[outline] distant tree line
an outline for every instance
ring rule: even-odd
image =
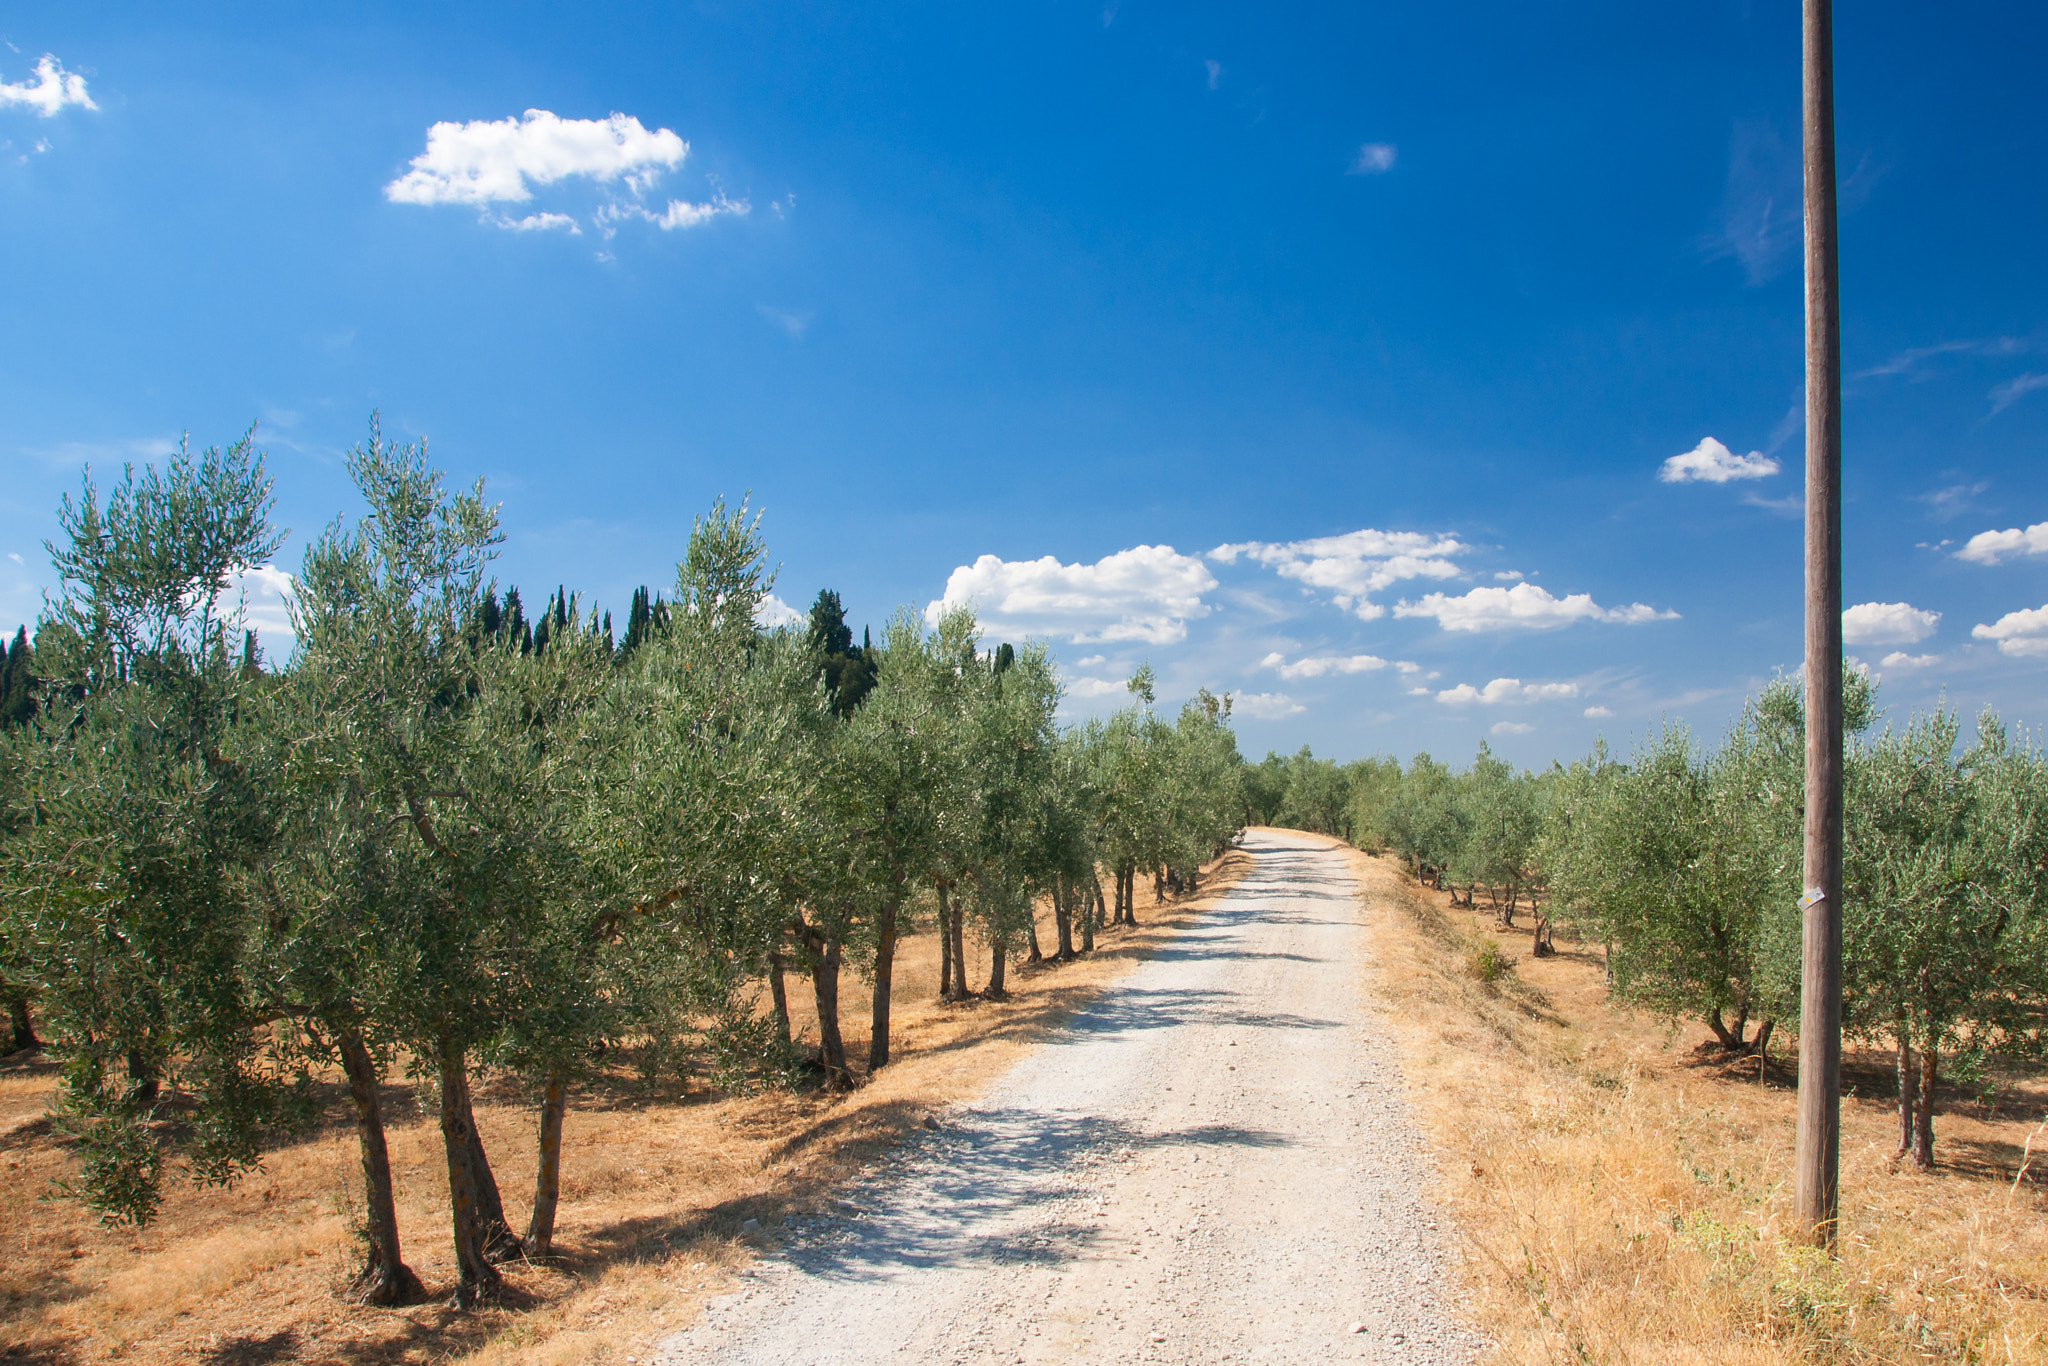
[[[61,584],[35,633],[17,632],[0,679],[0,977],[18,1045],[43,1040],[62,1064],[57,1120],[82,1160],[68,1190],[110,1222],[147,1222],[171,1169],[203,1184],[228,1183],[312,1118],[326,1068],[347,1080],[365,1190],[366,1251],[353,1296],[393,1304],[424,1293],[401,1255],[379,1082],[396,1067],[433,1083],[463,1305],[496,1295],[502,1259],[551,1250],[568,1097],[622,1046],[656,1072],[696,1039],[726,1082],[809,1075],[845,1089],[891,1061],[891,973],[902,936],[929,925],[944,937],[943,994],[1001,996],[1014,961],[1074,957],[1132,914],[1137,876],[1184,890],[1240,830],[1247,804],[1227,701],[1204,693],[1172,717],[1158,713],[1149,670],[1133,677],[1131,704],[1107,719],[1060,728],[1056,672],[1042,646],[985,645],[971,610],[949,610],[932,627],[906,609],[856,647],[837,593],[821,592],[806,624],[764,630],[757,618],[772,584],[758,514],[719,503],[695,522],[669,594],[635,593],[622,630],[561,587],[535,612],[488,575],[502,532],[480,486],[450,491],[421,444],[387,443],[374,428],[347,460],[365,510],[307,547],[292,600],[293,654],[267,669],[229,594],[236,574],[275,555],[271,482],[251,442],[172,457],[62,503],[52,556]],[[484,1071],[519,1077],[535,1103],[538,1174],[524,1233],[512,1228],[472,1113],[473,1080]],[[874,982],[867,1057],[849,1059],[837,1002],[846,971]],[[816,1003],[817,1039],[793,1038],[787,992],[806,982]],[[967,928],[989,947],[984,972],[967,961]],[[1040,943],[1036,906],[1050,907],[1053,943]]]
[[[1795,1029],[1799,1011],[1804,723],[1799,687],[1779,680],[1753,699],[1718,747],[1703,747],[1685,727],[1671,724],[1641,738],[1625,763],[1598,746],[1585,760],[1535,773],[1515,770],[1482,746],[1470,766],[1455,771],[1423,752],[1404,766],[1389,758],[1336,764],[1303,751],[1247,767],[1248,819],[1322,831],[1401,858],[1417,878],[1470,907],[1483,888],[1500,927],[1513,928],[1518,909],[1531,911],[1532,953],[1550,953],[1556,924],[1601,947],[1616,997],[1662,1014],[1699,1018],[1729,1054],[1762,1053],[1782,1021]],[[1934,1092],[1941,1076],[1974,1084],[1993,1059],[2039,1059],[2048,1023],[2048,761],[1987,711],[1966,743],[1958,717],[1944,706],[1878,731],[1873,687],[1852,674],[1845,699],[1851,741],[1846,766],[1845,1031],[1895,1050],[1900,1096],[1900,1153],[1924,1167],[1934,1164]]]

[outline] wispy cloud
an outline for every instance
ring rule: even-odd
[[[1206,79],[1207,89],[1212,92],[1218,90],[1223,72],[1222,64],[1218,61],[1213,59],[1206,59],[1203,64],[1206,72]]]
[[[1949,355],[2010,355],[2026,349],[2018,338],[2001,337],[1992,339],[1974,339],[1956,340],[1903,350],[1877,365],[1855,373],[1850,378],[1859,379],[1898,376],[1913,378],[1922,377],[1927,371],[1927,362]]]
[[[1709,436],[1703,438],[1693,450],[1667,458],[1659,467],[1659,481],[1670,483],[1702,482],[1723,484],[1733,481],[1765,478],[1779,473],[1781,467],[1775,459],[1755,451],[1745,455],[1734,453],[1718,439]]]
[[[1596,719],[1611,718],[1615,713],[1606,706],[1596,704],[1585,708],[1582,715],[1588,718]]]
[[[785,331],[793,339],[800,341],[811,322],[813,315],[807,312],[799,312],[777,308],[764,304],[758,304],[756,309],[759,314]]]
[[[1528,723],[1508,721],[1501,721],[1496,723],[1490,728],[1490,732],[1497,736],[1523,735],[1533,733],[1537,727]]]
[[[2000,412],[2027,394],[2048,387],[2048,374],[2038,373],[2027,373],[1994,387],[1990,392],[1993,414]]]
[[[1890,603],[1870,602],[1851,606],[1842,613],[1842,639],[1848,645],[1916,644],[1936,632],[1941,613],[1916,608],[1904,602]]]
[[[1462,595],[1428,594],[1415,603],[1403,601],[1394,607],[1396,617],[1434,617],[1445,631],[1474,632],[1516,629],[1549,630],[1584,621],[1631,625],[1677,618],[1676,611],[1660,611],[1640,602],[1617,608],[1601,608],[1588,593],[1574,594],[1559,598],[1533,583],[1519,583],[1510,588],[1476,587]]]
[[[53,117],[67,106],[96,111],[97,106],[89,96],[86,80],[82,75],[66,71],[60,61],[52,55],[44,54],[36,63],[34,79],[13,83],[0,83],[0,107],[17,106],[27,108],[45,118]]]
[[[1973,627],[1972,638],[1994,641],[2003,655],[2019,658],[2048,657],[2048,604],[2040,608],[2019,610],[2006,614],[1993,624],[1979,624]]]
[[[1525,684],[1519,679],[1502,677],[1493,679],[1482,688],[1466,683],[1436,693],[1438,703],[1452,706],[1517,704],[1574,698],[1580,694],[1576,684],[1569,682]]]
[[[1470,549],[1451,536],[1431,533],[1387,532],[1367,528],[1345,534],[1283,543],[1245,542],[1222,545],[1209,552],[1208,559],[1228,565],[1242,556],[1310,587],[1329,591],[1336,605],[1363,620],[1375,620],[1387,610],[1367,596],[1396,583],[1417,578],[1453,579],[1462,572],[1452,558]]]
[[[1373,142],[1361,145],[1346,173],[1350,175],[1374,175],[1386,173],[1394,167],[1398,156],[1398,149],[1393,143]]]
[[[1915,496],[1915,500],[1927,505],[1935,520],[1946,522],[1971,509],[1976,496],[1988,490],[1990,483],[1981,481],[1973,484],[1955,484]]]
[[[1181,554],[1169,546],[1143,545],[1107,556],[1093,564],[1062,564],[1053,556],[1011,563],[991,554],[952,571],[942,596],[927,606],[926,619],[934,623],[948,606],[972,604],[990,629],[1012,633],[1066,637],[1077,642],[1133,640],[1161,646],[1185,639],[1187,620],[1208,616],[1212,609],[1204,598],[1218,583],[1198,557]]]
[[[1984,565],[1995,565],[2005,558],[2048,554],[2048,521],[2021,528],[1983,531],[1973,536],[1954,554],[1957,559]]]
[[[1885,669],[1907,671],[1930,667],[1941,662],[1943,657],[1938,654],[1912,655],[1902,651],[1896,651],[1883,656],[1879,666]]]
[[[1767,122],[1739,120],[1732,131],[1721,227],[1707,242],[1710,257],[1734,257],[1742,264],[1750,285],[1761,284],[1783,271],[1800,239],[1803,222],[1800,151],[1783,140]]]

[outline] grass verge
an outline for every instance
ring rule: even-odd
[[[1440,1156],[1441,1194],[1462,1231],[1474,1310],[1496,1363],[1718,1364],[1956,1362],[2020,1364],[2048,1360],[2048,1188],[2038,1163],[2022,1176],[2027,1140],[2048,1112],[2048,1087],[2038,1075],[2003,1077],[1996,1097],[1942,1093],[1937,1170],[1923,1174],[1895,1163],[1895,1098],[1885,1057],[1851,1052],[1844,1069],[1841,1256],[1835,1260],[1787,1242],[1795,1066],[1779,1059],[1725,1061],[1699,1025],[1657,1021],[1609,1003],[1598,948],[1559,941],[1556,957],[1531,958],[1528,935],[1493,931],[1489,914],[1451,908],[1448,897],[1417,885],[1392,862],[1351,851],[1374,948],[1363,970],[1398,1039],[1413,1103]]]

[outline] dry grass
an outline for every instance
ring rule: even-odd
[[[625,1073],[576,1097],[567,1122],[556,1262],[508,1267],[509,1303],[487,1312],[460,1315],[436,1303],[393,1310],[347,1307],[334,1294],[354,1265],[355,1145],[341,1092],[332,1090],[326,1129],[267,1155],[262,1169],[227,1191],[169,1190],[160,1219],[144,1232],[99,1230],[76,1204],[39,1198],[76,1163],[40,1115],[54,1084],[54,1066],[35,1056],[0,1060],[0,1359],[58,1362],[375,1363],[445,1361],[566,1363],[619,1362],[690,1319],[756,1253],[739,1228],[754,1217],[769,1237],[784,1217],[813,1209],[935,1107],[971,1097],[1153,947],[1178,932],[1249,863],[1234,852],[1213,869],[1201,897],[1157,907],[1140,888],[1140,928],[1101,935],[1096,954],[1070,964],[1012,970],[1008,1001],[936,1002],[938,943],[929,933],[905,940],[894,985],[896,1063],[849,1096],[778,1092],[738,1097],[696,1087],[647,1095]],[[443,1168],[430,1091],[399,1082],[387,1092],[401,1234],[407,1259],[440,1298],[453,1287]],[[522,1218],[533,1176],[532,1111],[514,1085],[500,1080],[480,1087],[477,1114],[512,1216]],[[850,1055],[865,1057],[868,987],[849,975],[841,995]],[[792,1010],[798,1027],[815,1026],[804,983],[792,979]],[[976,982],[987,976],[986,952],[972,962]]]
[[[1530,958],[1528,936],[1492,931],[1489,913],[1457,910],[1385,861],[1354,852],[1376,950],[1366,968],[1371,989],[1390,1005],[1415,1103],[1442,1156],[1442,1193],[1463,1231],[1476,1314],[1495,1343],[1490,1361],[1524,1363],[2040,1362],[2048,1359],[2048,1189],[2037,1168],[2016,1182],[2026,1140],[2048,1110],[2048,1088],[2038,1076],[2005,1077],[1995,1102],[1942,1092],[1937,1171],[1925,1175],[1893,1164],[1895,1094],[1884,1057],[1851,1053],[1845,1074],[1841,1256],[1837,1262],[1786,1242],[1795,1076],[1784,1060],[1722,1062],[1699,1025],[1674,1026],[1609,1005],[1597,949],[1559,941],[1556,958]],[[1512,959],[1491,984],[1473,972],[1477,943],[1496,943]]]

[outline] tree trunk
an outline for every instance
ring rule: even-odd
[[[1913,1159],[1916,1166],[1923,1171],[1932,1170],[1935,1164],[1934,1149],[1935,1144],[1933,1123],[1935,1096],[1938,1078],[1938,1051],[1928,1045],[1920,1050],[1917,1107],[1913,1149]]]
[[[1044,962],[1044,955],[1038,938],[1036,920],[1035,900],[1031,908],[1031,915],[1027,922],[1028,936],[1028,961],[1034,964]]]
[[[955,896],[951,902],[949,931],[952,957],[955,968],[954,1000],[964,1000],[969,994],[969,990],[964,949],[964,905],[960,897]]]
[[[1767,1017],[1761,1024],[1749,1051],[1761,1058],[1766,1058],[1770,1040],[1775,1028],[1775,1018]]]
[[[472,1309],[499,1298],[504,1284],[498,1271],[485,1256],[483,1233],[479,1223],[478,1178],[475,1163],[480,1146],[476,1141],[463,1046],[444,1035],[439,1048],[440,1105],[439,1117],[448,1172],[452,1227],[459,1283],[453,1303],[457,1308]]]
[[[1716,1005],[1707,1018],[1706,1022],[1724,1049],[1735,1052],[1740,1046],[1740,1039],[1731,1036],[1723,1020],[1721,1008]]]
[[[835,1090],[849,1089],[851,1082],[840,1025],[838,1003],[839,977],[843,953],[840,941],[814,933],[812,975],[820,1031],[821,1061],[828,1087]]]
[[[1064,876],[1055,879],[1054,898],[1055,929],[1057,942],[1056,955],[1062,961],[1071,961],[1075,956],[1072,930],[1073,886]]]
[[[1081,887],[1081,951],[1093,953],[1095,945],[1095,932],[1100,919],[1102,905],[1099,878],[1091,873]]]
[[[127,1056],[127,1066],[130,1098],[138,1105],[148,1107],[154,1105],[160,1094],[160,1074],[157,1068],[140,1049],[131,1049]]]
[[[1894,1031],[1896,1043],[1896,1067],[1899,1092],[1899,1143],[1893,1160],[1905,1157],[1913,1151],[1917,1120],[1918,1074],[1917,1061],[1911,1048],[1909,1026],[1904,1010],[1898,1010],[1894,1016]]]
[[[562,1134],[566,1106],[567,1076],[563,1069],[550,1070],[544,1081],[539,1119],[538,1158],[532,1212],[523,1251],[530,1257],[543,1258],[550,1255],[559,1196]]]
[[[337,1043],[356,1113],[364,1188],[364,1234],[367,1245],[364,1264],[345,1294],[354,1303],[385,1306],[415,1303],[426,1296],[419,1278],[402,1260],[395,1211],[394,1190],[375,1065],[359,1033],[344,1030],[337,1035]]]
[[[899,903],[893,895],[884,901],[876,922],[876,958],[873,973],[869,1074],[870,1078],[889,1062],[890,1046],[893,957],[897,941]]]
[[[993,936],[991,944],[991,966],[989,983],[982,994],[986,999],[997,1000],[1006,998],[1005,977],[1007,946],[1002,936]]]
[[[11,1019],[13,1049],[18,1051],[39,1047],[40,1042],[34,1031],[28,1001],[25,996],[14,996],[8,1001]]]
[[[951,1000],[953,996],[953,968],[950,923],[945,886],[941,883],[934,887],[938,904],[937,925],[942,954],[939,994],[941,1000]]]
[[[792,1036],[788,1004],[784,962],[780,954],[771,954],[769,960],[769,983],[778,1040],[786,1050],[791,1044]]]
[[[469,1116],[468,1130],[476,1192],[478,1228],[485,1256],[492,1262],[506,1261],[520,1255],[522,1243],[511,1231],[504,1213],[502,1196],[484,1148],[480,1130],[472,1111]],[[465,1075],[465,1104],[473,1104]]]

